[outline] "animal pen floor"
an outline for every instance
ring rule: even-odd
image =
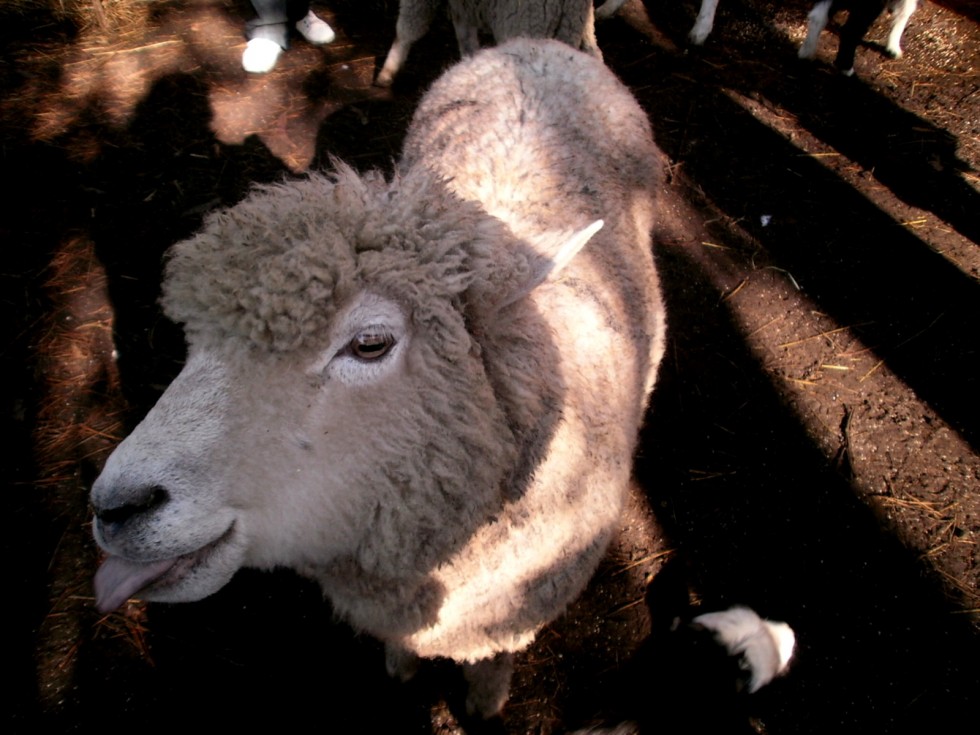
[[[11,568],[4,642],[6,732],[87,731],[92,727],[304,725],[339,733],[559,732],[637,714],[635,705],[657,712],[658,732],[695,732],[709,714],[716,732],[795,733],[936,732],[977,721],[980,488],[978,388],[980,328],[980,8],[971,0],[924,0],[908,25],[902,61],[883,58],[883,22],[859,51],[855,78],[842,78],[828,65],[836,46],[835,25],[823,36],[815,64],[795,59],[809,5],[803,0],[725,0],[705,48],[689,49],[684,39],[697,7],[692,0],[634,0],[597,30],[607,62],[638,96],[672,165],[655,240],[670,316],[670,345],[637,461],[637,493],[616,545],[583,597],[522,656],[503,722],[459,725],[460,682],[453,668],[436,662],[407,687],[387,680],[379,645],[335,623],[315,587],[288,574],[242,573],[226,590],[198,604],[136,605],[102,618],[93,610],[90,587],[98,556],[90,537],[85,493],[109,450],[141,416],[180,366],[182,337],[155,309],[161,252],[197,227],[205,210],[239,200],[252,182],[271,181],[343,158],[360,168],[390,168],[414,105],[432,78],[455,58],[455,38],[444,20],[417,46],[391,92],[370,85],[394,31],[395,1],[349,0],[315,4],[339,31],[338,41],[320,50],[298,41],[269,76],[249,77],[239,68],[248,3],[235,0],[34,1],[0,6],[4,198],[3,333],[6,553]],[[798,633],[798,654],[788,676],[734,704],[697,691],[661,634],[686,606],[709,611],[739,602],[792,625]],[[72,24],[73,5],[89,8],[88,24]]]

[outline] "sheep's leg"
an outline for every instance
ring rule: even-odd
[[[513,653],[500,653],[491,658],[463,665],[464,676],[468,683],[468,692],[466,700],[466,710],[468,714],[479,716],[486,719],[499,714],[508,697],[514,666]]]
[[[587,6],[587,15],[579,47],[584,52],[602,61],[603,57],[597,41],[595,30],[595,16],[593,7],[590,1]]]
[[[856,3],[850,8],[847,20],[841,29],[840,36],[840,43],[834,65],[846,76],[853,76],[856,51],[858,46],[884,8],[884,2],[866,2],[864,3]]]
[[[403,65],[413,44],[425,35],[432,23],[438,4],[432,0],[400,0],[395,39],[389,50],[384,63],[375,81],[376,86],[386,87],[391,86],[396,75]]]
[[[386,670],[389,676],[403,682],[406,682],[413,678],[417,672],[419,664],[419,657],[413,653],[408,651],[403,648],[389,644],[385,644],[385,658]]]
[[[807,36],[800,48],[798,56],[802,59],[811,59],[815,56],[820,35],[829,22],[831,7],[834,0],[821,0],[814,5],[808,16]]]
[[[886,51],[893,58],[900,58],[903,54],[900,43],[903,34],[911,16],[915,10],[917,5],[917,0],[898,0],[893,6],[893,11],[894,15],[891,28],[886,45]]]
[[[611,17],[617,13],[620,8],[624,5],[627,0],[607,0],[602,5],[595,9],[595,19],[605,19]]]
[[[702,0],[702,2],[694,25],[689,34],[689,38],[692,43],[696,45],[702,45],[710,34],[713,28],[713,25],[719,0]]]

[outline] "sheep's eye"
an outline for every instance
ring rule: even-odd
[[[358,333],[349,343],[348,348],[351,354],[358,359],[368,361],[377,359],[385,355],[395,343],[394,337],[387,331],[380,329],[369,329]]]

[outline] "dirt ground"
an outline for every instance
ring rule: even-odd
[[[904,59],[885,58],[881,20],[860,50],[853,79],[832,70],[838,25],[824,33],[815,63],[796,59],[809,5],[805,0],[724,0],[706,46],[691,49],[684,39],[697,9],[693,0],[634,0],[597,30],[606,61],[642,101],[671,167],[655,242],[670,316],[670,345],[637,460],[635,497],[617,542],[586,593],[520,657],[511,700],[500,722],[473,724],[460,717],[461,681],[453,666],[433,661],[409,686],[388,681],[379,644],[335,622],[315,586],[286,573],[243,572],[222,592],[197,604],[128,606],[103,618],[92,607],[91,578],[98,560],[88,524],[87,489],[109,451],[141,417],[181,366],[182,336],[156,309],[161,253],[197,227],[205,211],[240,200],[251,184],[296,175],[339,156],[359,168],[390,168],[416,101],[434,77],[457,57],[451,26],[444,20],[417,46],[392,91],[370,85],[393,33],[397,3],[369,0],[314,3],[339,32],[338,41],[318,50],[298,40],[269,76],[248,76],[239,68],[248,3],[235,0],[93,1],[82,23],[56,0],[1,5],[0,119],[5,190],[0,231],[7,255],[2,274],[4,401],[5,555],[13,576],[3,629],[7,732],[75,732],[98,727],[312,727],[337,733],[554,733],[634,717],[647,732],[794,733],[937,732],[975,722],[980,681],[978,331],[980,243],[980,4],[971,0],[924,0],[907,27]],[[712,691],[668,633],[673,617],[742,603],[795,627],[799,646],[789,674],[753,696],[730,700]]]

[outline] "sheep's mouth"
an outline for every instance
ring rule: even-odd
[[[162,590],[177,584],[208,560],[217,548],[228,541],[234,529],[233,523],[224,533],[215,540],[196,550],[177,557],[147,562],[132,561],[116,555],[109,555],[96,572],[94,583],[97,609],[104,614],[119,608],[129,598],[149,592]]]

